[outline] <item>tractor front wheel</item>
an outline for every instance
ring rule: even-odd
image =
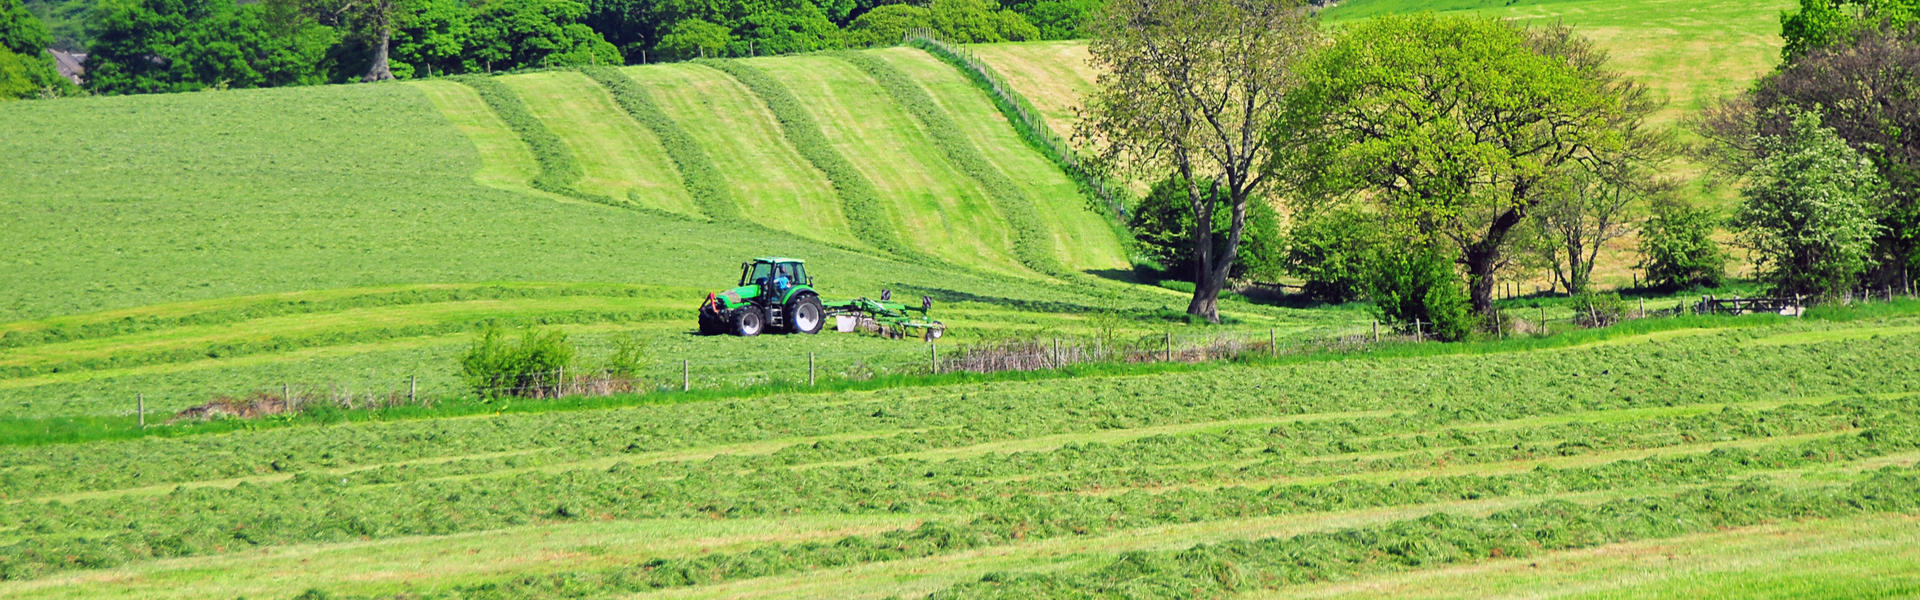
[[[816,334],[822,329],[824,321],[824,311],[818,297],[812,294],[803,294],[788,305],[787,310],[789,332],[793,333],[810,334]]]
[[[732,332],[736,335],[744,337],[756,336],[765,329],[765,318],[759,309],[750,306],[736,310],[732,324]]]

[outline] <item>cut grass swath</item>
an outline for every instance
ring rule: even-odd
[[[1003,173],[986,159],[960,131],[958,126],[928,94],[897,68],[868,54],[855,52],[839,52],[836,56],[856,66],[880,84],[894,100],[907,109],[924,127],[935,144],[952,164],[984,187],[999,214],[1013,229],[1014,255],[1021,263],[1038,272],[1065,277],[1075,276],[1051,253],[1050,234],[1030,199]]]
[[[785,134],[799,152],[828,178],[841,200],[844,213],[855,235],[874,247],[919,262],[940,262],[903,244],[886,217],[886,210],[876,187],[849,161],[832,147],[817,123],[790,90],[758,69],[737,60],[704,59],[697,62],[727,74],[749,89],[764,102],[779,122]]]
[[[607,89],[616,101],[630,116],[653,132],[677,167],[686,188],[705,215],[717,221],[735,223],[743,221],[737,204],[718,169],[705,151],[686,130],[664,113],[649,94],[631,79],[614,67],[582,67],[581,71]]]
[[[625,206],[608,197],[578,191],[573,185],[583,177],[583,171],[570,149],[537,118],[529,112],[524,103],[502,83],[490,77],[480,76],[461,76],[454,79],[474,89],[501,120],[514,130],[529,147],[540,167],[539,172],[530,183],[535,189],[613,206]]]

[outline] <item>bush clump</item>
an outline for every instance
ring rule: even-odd
[[[572,362],[577,352],[562,331],[525,328],[517,342],[509,342],[501,327],[490,325],[485,328],[461,360],[463,380],[482,398],[511,397],[542,397],[562,379],[565,370]]]

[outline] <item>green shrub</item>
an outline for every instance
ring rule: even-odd
[[[1334,209],[1297,220],[1288,235],[1283,266],[1288,273],[1304,280],[1303,292],[1318,301],[1337,304],[1357,300],[1365,295],[1367,283],[1366,258],[1370,248],[1377,243],[1377,228],[1368,215],[1354,210]]]
[[[650,130],[660,141],[667,154],[674,162],[685,186],[705,214],[717,222],[741,222],[743,218],[725,178],[705,150],[692,135],[666,114],[645,90],[616,67],[585,67],[580,70],[608,89],[615,101],[632,117]]]
[[[1619,293],[1609,292],[1604,293],[1588,291],[1576,295],[1573,299],[1573,306],[1576,322],[1588,327],[1602,327],[1616,323],[1624,319],[1629,311],[1628,303],[1620,297]]]
[[[1425,334],[1443,340],[1451,341],[1465,338],[1476,327],[1470,304],[1452,262],[1441,253],[1431,248],[1396,248],[1383,246],[1372,253],[1367,262],[1371,267],[1367,294],[1375,302],[1375,313],[1384,322],[1397,324],[1409,329],[1417,326]]]
[[[502,329],[496,325],[490,325],[483,329],[461,361],[463,379],[480,397],[489,398],[508,396],[537,397],[544,395],[544,390],[561,380],[563,370],[571,364],[576,352],[564,333],[557,330],[541,330],[530,327],[524,330],[517,343],[508,342]]]
[[[1734,219],[1743,243],[1756,254],[1760,278],[1771,285],[1776,295],[1836,296],[1851,289],[1871,263],[1874,238],[1884,229],[1874,219],[1871,208],[1885,192],[1886,184],[1869,161],[1823,124],[1815,112],[1795,114],[1790,131],[1780,136],[1758,136],[1755,141],[1765,155],[1748,174],[1749,183],[1742,189],[1743,202]]]
[[[1654,202],[1652,215],[1642,228],[1639,237],[1639,249],[1649,285],[1669,289],[1681,289],[1693,287],[1717,287],[1725,282],[1726,252],[1712,239],[1720,219],[1711,209],[1694,205],[1682,198],[1677,197]]]
[[[1068,277],[1077,275],[1060,264],[1052,252],[1051,235],[1033,203],[1017,185],[986,158],[938,103],[906,74],[895,67],[871,55],[855,52],[841,52],[834,55],[859,68],[879,83],[881,87],[925,127],[934,144],[954,166],[982,185],[996,210],[1012,227],[1014,234],[1014,255],[1021,263],[1038,272]]]

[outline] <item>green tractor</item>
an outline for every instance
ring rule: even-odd
[[[738,287],[709,295],[698,311],[699,332],[705,335],[730,334],[741,336],[754,336],[767,331],[814,334],[821,330],[827,317],[842,318],[842,332],[856,329],[877,332],[887,337],[902,338],[912,332],[928,341],[943,336],[944,324],[930,318],[932,298],[923,296],[918,308],[891,302],[891,293],[883,290],[880,301],[862,298],[841,302],[822,302],[801,259],[766,257],[744,262]]]
[[[754,336],[769,330],[808,334],[819,333],[825,321],[826,313],[801,260],[789,258],[769,257],[755,259],[742,264],[742,273],[737,287],[710,295],[699,311],[699,329],[702,334],[710,335],[726,333],[742,336]]]

